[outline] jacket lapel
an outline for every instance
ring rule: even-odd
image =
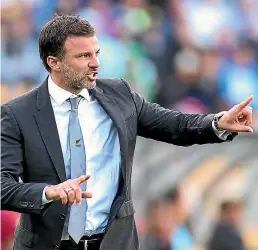
[[[56,170],[60,180],[62,182],[66,181],[66,176],[63,156],[59,137],[56,123],[53,110],[51,103],[49,94],[48,89],[48,83],[47,78],[43,83],[38,89],[38,92],[36,106],[39,112],[34,115],[37,124],[41,135],[50,157]]]
[[[91,90],[91,91],[93,95],[112,120],[114,123],[117,129],[119,138],[120,145],[121,161],[122,173],[124,181],[126,180],[126,170],[125,172],[126,166],[126,154],[128,146],[127,141],[125,120],[120,109],[112,96],[105,93],[104,93],[102,89],[97,86],[95,88]]]

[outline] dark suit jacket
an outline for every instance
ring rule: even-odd
[[[1,189],[2,193],[1,200],[2,209],[16,211],[22,213],[20,222],[15,233],[15,250],[23,250],[34,249],[38,250],[57,249],[60,243],[67,206],[63,206],[59,200],[48,204],[42,209],[41,202],[43,189],[48,184],[57,184],[66,180],[64,163],[56,124],[48,90],[47,79],[43,84],[30,92],[2,105],[1,122],[2,129],[1,148],[2,169],[1,174]],[[131,194],[131,171],[137,135],[178,145],[187,146],[194,144],[217,143],[222,141],[214,133],[212,127],[212,120],[215,115],[188,115],[165,109],[156,104],[149,103],[137,94],[131,91],[128,84],[120,79],[99,79],[96,86],[91,92],[112,119],[117,128],[120,140],[122,177],[117,196],[112,205],[107,229],[100,250],[129,250],[140,249],[134,219],[134,209]],[[20,176],[24,183],[18,182]]]
[[[207,249],[210,250],[244,250],[245,248],[242,240],[240,235],[234,228],[229,225],[222,223],[218,223],[218,224],[215,228],[214,233],[210,241]]]

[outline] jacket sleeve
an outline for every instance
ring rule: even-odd
[[[23,138],[14,114],[9,106],[6,104],[1,106],[1,209],[13,211],[21,213],[26,213],[43,215],[46,211],[48,206],[41,207],[42,201],[42,194],[43,190],[47,184],[43,183],[25,183],[19,182],[19,179],[23,180],[23,174],[26,170],[23,154],[24,156]]]
[[[215,114],[184,114],[178,111],[166,109],[155,103],[151,103],[147,101],[135,92],[131,90],[127,82],[123,80],[123,81],[131,94],[137,111],[138,121],[138,135],[143,137],[165,142],[181,146],[189,146],[195,144],[220,143],[225,141],[219,138],[215,133],[212,127],[212,122],[214,118]],[[236,135],[236,133],[231,133],[233,134],[229,135],[226,141],[231,141]]]

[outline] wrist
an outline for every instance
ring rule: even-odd
[[[223,126],[221,118],[224,114],[224,112],[222,113],[218,113],[220,114],[215,115],[214,120],[214,125],[217,130],[218,131],[220,132],[225,130],[223,127]]]

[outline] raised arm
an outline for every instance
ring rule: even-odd
[[[138,135],[144,137],[153,139],[177,145],[184,146],[189,146],[195,144],[218,143],[225,141],[217,136],[212,125],[215,115],[216,114],[184,114],[178,111],[166,109],[155,103],[151,103],[147,101],[136,93],[131,90],[127,82],[124,82],[132,96],[136,107],[138,118]],[[228,141],[231,141],[236,135],[236,133],[231,133],[227,138]]]

